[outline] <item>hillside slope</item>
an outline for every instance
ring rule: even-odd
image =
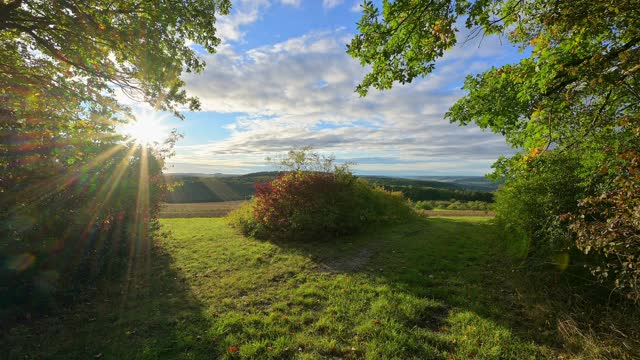
[[[269,181],[277,176],[278,172],[260,172],[243,175],[213,175],[191,174],[166,174],[166,180],[170,183],[178,183],[169,194],[167,202],[172,203],[191,203],[245,200],[251,197],[255,192],[254,185],[261,182]],[[415,201],[424,200],[449,200],[454,199],[464,201],[493,201],[493,195],[489,192],[476,190],[472,187],[467,187],[463,184],[449,183],[441,181],[374,176],[363,176],[368,182],[384,187],[388,190],[401,191],[410,199]]]
[[[492,181],[483,176],[412,176],[407,178],[421,181],[440,182],[459,186],[465,189],[483,191],[496,191],[500,184]]]

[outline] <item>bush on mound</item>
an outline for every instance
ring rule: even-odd
[[[345,167],[334,167],[327,171],[327,158],[322,158],[315,154],[304,154],[300,157],[298,152],[292,152],[302,162],[310,156],[323,161],[325,171],[314,171],[308,168],[285,172],[272,181],[256,185],[256,194],[252,201],[230,214],[229,218],[232,224],[246,234],[261,238],[309,239],[327,238],[357,233],[369,225],[380,223],[396,222],[411,216],[413,212],[406,202],[401,192],[389,192],[377,187],[373,187],[364,180],[356,177]],[[307,147],[300,152],[309,152]]]

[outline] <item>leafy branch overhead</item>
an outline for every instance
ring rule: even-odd
[[[640,121],[640,3],[636,0],[599,1],[585,0],[460,0],[397,0],[384,1],[380,10],[370,0],[363,3],[363,14],[358,26],[359,32],[348,45],[348,52],[371,70],[355,90],[364,97],[371,88],[382,90],[389,89],[398,83],[408,83],[433,71],[438,59],[460,40],[456,25],[463,24],[468,30],[467,38],[490,35],[503,37],[523,52],[523,58],[518,62],[467,76],[463,88],[467,92],[444,115],[452,122],[462,125],[473,124],[504,136],[506,141],[519,152],[510,158],[502,157],[494,165],[494,177],[507,181],[498,194],[498,218],[510,229],[520,229],[532,243],[531,252],[539,251],[564,252],[568,243],[590,255],[595,251],[604,258],[611,255],[611,248],[637,249],[640,226],[631,221],[624,224],[625,236],[615,240],[615,244],[596,228],[620,222],[621,215],[638,212],[631,197],[620,197],[621,193],[640,191],[635,174],[623,183],[615,169],[636,169],[637,153],[629,150],[640,148],[638,132]],[[638,301],[638,292],[629,288],[640,275],[635,252],[617,253],[626,269],[617,272],[613,285]],[[601,275],[603,266],[610,268],[612,262],[590,259],[593,270]],[[616,199],[615,212],[600,211],[605,202],[593,199]],[[561,215],[573,220],[573,225],[558,220]],[[571,213],[582,214],[583,218],[567,217]],[[574,180],[569,182],[557,181],[558,177]],[[596,218],[589,216],[595,213],[604,215]]]
[[[188,44],[196,41],[212,53],[220,40],[216,36],[215,24],[217,15],[229,13],[230,0],[153,1],[149,0],[86,1],[68,0],[51,1],[31,0],[5,0],[0,2],[0,129],[3,133],[0,148],[0,169],[6,176],[0,187],[0,192],[18,194],[7,190],[24,179],[46,178],[47,173],[73,172],[66,165],[83,164],[123,137],[115,132],[116,126],[133,118],[121,96],[129,97],[135,102],[146,102],[156,109],[170,111],[180,117],[179,110],[187,106],[193,110],[199,107],[198,100],[187,95],[180,77],[183,71],[196,72],[203,70],[205,64]]]
[[[599,130],[615,127],[619,120],[637,113],[640,96],[638,77],[640,65],[640,12],[637,1],[629,0],[611,2],[538,0],[534,1],[513,0],[455,1],[426,1],[398,0],[385,2],[381,11],[370,0],[363,3],[363,16],[358,24],[359,32],[348,45],[348,53],[360,60],[361,64],[371,66],[371,70],[355,90],[364,96],[372,87],[381,90],[390,89],[396,82],[407,83],[433,72],[437,59],[458,42],[456,24],[463,23],[470,30],[469,37],[492,35],[502,36],[523,50],[530,51],[530,55],[517,63],[489,70],[481,74],[468,76],[464,88],[469,93],[455,104],[446,115],[449,119],[460,124],[474,123],[507,136],[507,140],[516,148],[547,148],[564,144],[571,145],[593,135]]]
[[[156,108],[175,111],[180,105],[187,104],[193,109],[198,108],[197,99],[188,97],[182,88],[184,84],[180,79],[181,71],[200,72],[205,64],[188,45],[190,41],[200,44],[209,52],[214,52],[219,41],[215,29],[216,15],[229,13],[230,0],[150,1],[146,0],[92,1],[63,0],[59,1],[10,0],[0,3],[0,35],[2,66],[0,77],[5,94],[17,91],[30,91],[36,87],[52,88],[107,107],[115,106],[103,96],[112,93],[114,87],[122,89],[130,97],[151,103]]]

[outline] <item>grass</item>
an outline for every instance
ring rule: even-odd
[[[206,217],[224,217],[231,211],[237,209],[245,200],[237,201],[212,202],[198,203],[165,203],[162,208],[160,214],[160,218],[183,218]],[[424,210],[420,211],[426,216],[439,217],[468,217],[472,216],[483,217],[492,217],[495,215],[493,211],[475,210],[457,210],[435,209],[433,210]]]
[[[423,215],[435,217],[469,217],[473,216],[484,217],[494,217],[495,215],[494,211],[484,210],[458,210],[436,209],[431,210],[419,210]]]
[[[621,358],[632,350],[606,343],[594,332],[586,332],[579,322],[561,316],[554,304],[537,295],[528,295],[526,281],[511,271],[488,217],[453,218],[428,218],[397,226],[375,229],[365,235],[320,243],[263,242],[240,236],[220,218],[162,219],[163,228],[171,233],[160,236],[148,262],[131,272],[124,285],[113,284],[100,290],[96,297],[53,317],[39,319],[14,327],[0,336],[0,346],[7,358],[103,359],[237,359],[523,359],[596,358]],[[634,333],[624,332],[628,345],[635,346]]]
[[[182,218],[205,217],[224,217],[231,211],[236,209],[246,201],[244,200],[240,200],[236,201],[213,202],[199,203],[167,203],[163,204],[160,214],[160,218]]]

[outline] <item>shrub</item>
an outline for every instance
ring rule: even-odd
[[[432,210],[433,208],[433,207],[429,201],[417,201],[414,206],[415,206],[416,209],[423,210]]]
[[[466,210],[468,209],[466,205],[465,204],[458,201],[457,201],[450,204],[446,207],[449,210]]]
[[[523,158],[526,170],[507,180],[497,192],[496,201],[497,220],[503,227],[509,247],[523,252],[529,264],[554,262],[562,270],[569,265],[584,265],[601,282],[636,302],[640,300],[640,158],[638,141],[640,133],[640,127],[629,139],[614,146],[598,144],[571,153],[560,151],[551,151],[540,154],[534,159]],[[517,172],[518,168],[514,167],[510,171]]]
[[[352,175],[346,167],[334,167],[332,172],[312,171],[304,171],[298,166],[294,166],[296,170],[283,173],[274,180],[256,185],[256,194],[252,202],[230,214],[229,219],[232,224],[246,234],[262,238],[277,238],[300,239],[326,238],[355,233],[372,224],[398,221],[411,216],[412,212],[401,192],[388,192],[383,189],[370,186],[367,182]],[[330,167],[331,158],[327,159],[313,153],[308,153],[309,148],[304,148],[305,156],[299,156],[299,152],[290,152],[290,159],[296,159],[295,164],[309,164],[308,156],[312,157],[313,163],[322,162],[325,170]]]
[[[261,237],[304,238],[323,238],[356,233],[369,224],[398,220],[410,212],[401,193],[390,193],[378,188],[373,188],[365,181],[348,174],[297,172],[284,173],[272,181],[257,185],[255,199],[251,205],[255,222],[243,220],[246,225],[241,225],[245,232]]]
[[[262,225],[258,222],[254,215],[255,197],[252,200],[244,203],[238,208],[229,213],[226,218],[230,225],[238,229],[242,233],[249,236],[264,237],[261,232],[263,229]]]
[[[0,317],[19,316],[20,312],[44,311],[77,297],[80,292],[102,280],[120,276],[121,272],[136,261],[133,257],[141,253],[150,242],[150,235],[157,226],[155,219],[166,187],[162,173],[163,159],[155,150],[122,147],[96,166],[91,166],[92,158],[84,159],[78,164],[59,171],[54,175],[48,174],[39,179],[35,175],[12,184],[2,183],[10,189],[4,195],[12,200],[0,205],[0,234],[3,240],[0,244],[0,309]]]
[[[574,211],[581,196],[580,178],[577,171],[579,164],[577,158],[566,154],[549,152],[536,159],[536,166],[520,176],[507,180],[496,193],[496,219],[513,242],[526,242],[528,261],[534,263],[544,263],[553,262],[557,256],[575,247],[570,238],[567,227],[558,220],[560,215],[569,212]]]
[[[589,266],[593,274],[597,276],[601,281],[612,282],[615,289],[619,290],[635,301],[640,301],[640,153],[637,149],[624,152],[619,156],[625,160],[616,170],[617,175],[610,190],[604,192],[597,196],[592,196],[580,201],[578,209],[575,214],[566,215],[566,218],[571,220],[570,228],[576,236],[576,244],[585,254],[594,253],[599,257],[599,261]]]

